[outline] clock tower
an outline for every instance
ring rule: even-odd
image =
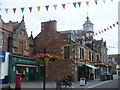
[[[87,18],[85,19],[87,19],[83,25],[83,31],[85,32],[85,36],[89,38],[92,37],[93,38],[94,31],[93,30],[93,25],[95,24],[91,23],[91,21],[89,19],[88,15]]]

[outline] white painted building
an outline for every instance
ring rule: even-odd
[[[5,76],[8,75],[8,71],[9,59],[9,53],[8,52],[0,51],[0,83],[2,83],[4,79]]]

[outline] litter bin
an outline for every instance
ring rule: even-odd
[[[4,84],[6,84],[10,83],[10,76],[6,75],[4,78]]]
[[[80,77],[80,86],[85,86],[86,82],[86,80],[83,76],[81,79]]]
[[[106,75],[100,75],[100,79],[101,81],[105,81],[106,79]]]

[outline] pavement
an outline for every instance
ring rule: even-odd
[[[109,81],[112,81],[110,80],[104,81],[100,81],[100,78],[98,78],[94,80],[90,80],[86,82],[88,83],[84,86],[80,86],[80,82],[72,82],[72,87],[75,88],[91,88],[95,85],[105,83]],[[21,83],[21,87],[24,88],[43,88],[43,82],[41,81],[38,81],[34,82],[25,82]],[[46,88],[56,88],[56,82],[54,82],[46,81]],[[118,79],[119,76],[117,75],[113,75],[113,80]],[[11,84],[10,85],[11,88],[15,88],[15,83],[13,83]]]

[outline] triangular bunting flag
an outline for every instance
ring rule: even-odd
[[[65,10],[65,5],[67,4],[62,4],[62,6]]]
[[[40,11],[40,6],[37,6],[38,11]]]
[[[112,25],[115,27],[115,24]]]
[[[112,2],[114,1],[112,0],[111,0]]]
[[[101,34],[100,30],[99,33]]]
[[[81,2],[77,2],[80,8],[81,5]]]
[[[105,3],[105,0],[102,1]]]
[[[73,4],[76,9],[76,2],[73,3]]]
[[[97,33],[96,34],[97,36]]]
[[[86,1],[87,6],[89,6],[89,1]]]
[[[30,12],[32,12],[32,7],[29,7]]]
[[[57,4],[53,5],[56,11],[57,7]]]
[[[116,24],[119,24],[117,21]]]
[[[106,29],[103,30],[106,31]]]
[[[17,8],[13,8],[13,11],[15,15],[16,9]]]
[[[5,9],[6,13],[8,13],[8,8]]]
[[[94,0],[96,5],[97,5],[97,0]]]
[[[46,6],[45,6],[47,11],[48,11],[49,5],[48,5]]]
[[[112,26],[109,27],[112,29]]]
[[[103,29],[101,32],[103,33]]]
[[[108,26],[107,29],[109,30]]]
[[[22,14],[24,12],[24,8],[21,8]]]

